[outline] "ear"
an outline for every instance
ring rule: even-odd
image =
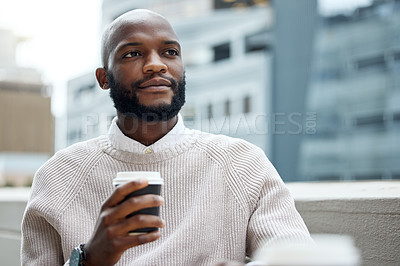
[[[106,73],[107,73],[106,69],[102,68],[97,68],[96,71],[96,78],[100,87],[104,90],[108,90],[109,89],[109,85],[107,81],[107,78]]]

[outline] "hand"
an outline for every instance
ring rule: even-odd
[[[86,261],[86,266],[97,265],[113,265],[118,262],[122,254],[128,249],[135,246],[151,242],[157,240],[161,235],[159,231],[149,233],[141,235],[128,235],[128,232],[139,228],[150,227],[156,227],[161,228],[165,226],[164,222],[160,217],[153,215],[146,215],[138,214],[126,219],[126,216],[131,213],[146,208],[159,206],[163,204],[163,198],[157,195],[151,195],[151,194],[133,197],[123,201],[126,196],[134,191],[138,190],[147,186],[148,182],[145,180],[141,181],[133,181],[117,187],[109,198],[103,203],[99,217],[93,233],[90,239],[85,245]]]

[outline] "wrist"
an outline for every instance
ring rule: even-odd
[[[80,244],[78,247],[74,248],[74,249],[71,253],[69,261],[69,265],[72,266],[86,266],[85,261],[86,263],[86,253],[84,248],[85,244]]]
[[[84,249],[85,254],[86,258],[85,257],[85,262],[84,266],[93,266],[97,264],[93,261],[92,255],[91,257],[90,247],[89,249],[88,245],[85,245],[83,249]]]

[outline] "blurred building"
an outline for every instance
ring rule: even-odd
[[[272,11],[267,1],[194,1],[122,1],[104,0],[103,5],[103,28],[120,15],[131,9],[140,8],[149,8],[162,14],[170,20],[176,30],[183,48],[183,58],[186,69],[187,83],[187,102],[181,112],[188,127],[244,138],[268,151],[269,145],[267,122],[271,104],[266,104],[266,100],[271,92],[270,80],[271,70],[271,53],[272,37],[270,32],[272,27]],[[93,74],[89,73],[70,81],[68,87],[68,104],[67,111],[68,128],[67,145],[106,133],[115,111],[107,92],[101,92]]]
[[[10,31],[0,30],[0,45],[2,48],[0,54],[0,170],[0,185],[29,185],[35,172],[53,153],[54,139],[54,133],[53,118],[51,114],[51,104],[48,89],[41,79],[41,75],[36,70],[18,67],[15,62],[15,51],[19,40]]]
[[[268,123],[271,111],[271,84],[272,46],[273,40],[271,32],[272,24],[272,12],[270,8],[230,9],[219,10],[193,18],[184,18],[175,26],[184,48],[183,55],[186,67],[187,83],[187,102],[182,111],[188,127],[217,134],[222,134],[245,139],[262,148],[268,153],[270,148],[270,137]]]
[[[111,22],[120,15],[129,10],[142,8],[149,9],[164,15],[173,23],[182,19],[183,18],[191,18],[212,13],[216,10],[229,9],[241,9],[251,7],[265,7],[269,5],[270,0],[145,0],[147,1],[139,0],[103,0],[103,5],[102,28],[106,27]]]
[[[316,24],[317,24],[317,0],[275,0],[273,3],[275,21],[274,26],[274,35],[275,39],[272,86],[273,88],[270,101],[272,105],[271,122],[271,153],[270,159],[282,177],[286,181],[301,181],[298,171],[299,163],[300,148],[303,137],[314,132],[315,116],[312,112],[306,112],[305,104],[307,93],[311,68],[311,61],[313,50],[313,42]]]
[[[108,91],[102,91],[98,85],[93,69],[92,72],[73,79],[68,82],[67,102],[67,145],[70,145],[80,141],[96,137],[107,132],[113,118],[116,114],[113,104],[108,94]]]
[[[371,6],[357,9],[353,14],[317,18],[317,0],[300,0],[294,3],[290,0],[270,1],[185,1],[179,0],[125,1],[103,0],[103,28],[120,15],[129,10],[137,8],[148,8],[161,13],[171,21],[179,36],[182,46],[187,79],[187,102],[182,111],[187,126],[205,131],[224,134],[245,139],[261,147],[271,159],[285,181],[319,180],[385,179],[400,178],[400,170],[399,123],[399,79],[399,0],[375,0]],[[100,91],[93,72],[70,81],[68,96],[68,145],[86,139],[106,133],[115,112],[107,91]]]
[[[371,6],[358,9],[351,15],[341,14],[323,18],[315,40],[314,64],[307,105],[309,110],[317,113],[316,134],[306,136],[302,144],[301,153],[301,174],[305,180],[347,180],[370,179],[400,179],[400,29],[400,0],[375,0]]]

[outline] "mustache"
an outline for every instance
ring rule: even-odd
[[[171,87],[175,92],[178,86],[178,82],[174,79],[169,77],[167,77],[161,74],[152,74],[152,75],[148,77],[137,81],[132,83],[131,86],[132,90],[134,91],[138,89],[140,85],[141,84],[150,80],[156,77],[162,78],[167,80],[171,82]]]

